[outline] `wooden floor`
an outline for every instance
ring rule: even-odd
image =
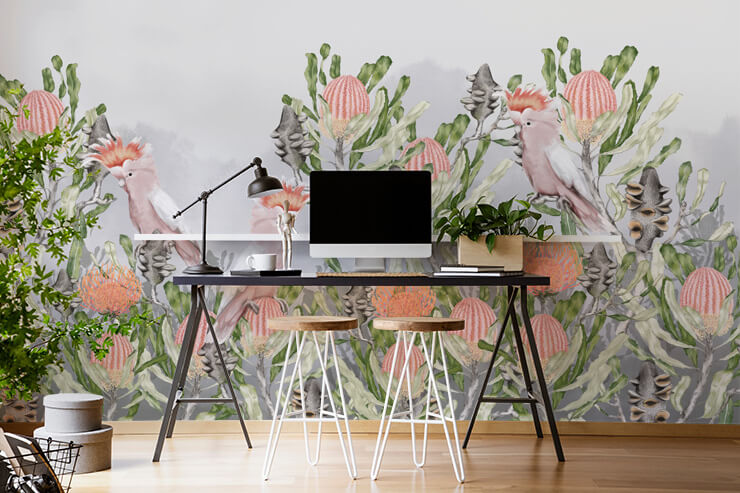
[[[566,436],[562,439],[568,462],[559,464],[555,457],[551,440],[524,436],[482,435],[474,438],[464,456],[467,481],[460,486],[455,480],[443,436],[435,435],[430,439],[427,465],[422,469],[416,469],[411,461],[409,438],[402,435],[391,436],[378,481],[369,480],[369,470],[376,436],[357,433],[353,435],[359,477],[354,482],[348,478],[336,435],[325,435],[320,464],[315,468],[306,464],[301,434],[282,434],[269,482],[262,481],[261,474],[267,436],[255,433],[252,437],[255,448],[248,451],[240,435],[177,435],[166,444],[160,464],[151,463],[151,458],[156,437],[152,435],[115,435],[113,445],[113,467],[110,471],[74,476],[72,493],[105,492],[240,492],[251,491],[274,492],[440,492],[456,491],[593,492],[740,491],[740,440],[728,439],[605,437]]]

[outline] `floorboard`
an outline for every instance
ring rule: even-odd
[[[568,462],[557,463],[550,438],[538,440],[532,436],[475,436],[464,454],[467,480],[462,486],[455,481],[443,435],[433,435],[430,439],[427,463],[423,469],[415,468],[411,459],[409,437],[398,434],[391,436],[378,481],[368,479],[376,436],[356,433],[354,439],[359,479],[349,480],[335,434],[323,437],[320,465],[313,467],[306,464],[302,435],[286,434],[281,437],[270,480],[262,482],[261,475],[267,435],[253,434],[254,449],[248,451],[240,435],[181,435],[167,441],[160,464],[151,463],[151,457],[156,437],[152,435],[115,435],[113,446],[113,468],[108,471],[74,476],[72,493],[106,492],[237,492],[250,491],[295,493],[299,492],[453,492],[513,491],[534,492],[740,492],[740,440],[725,439],[566,436],[562,439]]]

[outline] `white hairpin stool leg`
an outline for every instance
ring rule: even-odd
[[[285,420],[288,405],[290,397],[290,389],[292,388],[299,365],[300,367],[302,353],[306,337],[299,337],[299,332],[295,331],[289,336],[289,340],[278,392],[276,399],[270,434],[263,469],[263,479],[267,480],[272,466],[283,421]],[[279,406],[282,395],[283,385],[290,356],[291,342],[294,333],[298,350],[297,349],[296,360],[288,385],[282,409],[281,412]],[[278,414],[281,415],[278,421]]]
[[[381,425],[374,455],[373,464],[371,468],[371,479],[377,479],[384,452],[387,442],[396,406],[398,402],[405,375],[406,375],[415,339],[416,333],[412,333],[411,339],[410,343],[407,343],[405,333],[401,331],[400,338],[403,342],[405,353],[405,358],[403,366],[386,426],[385,431],[383,431],[383,419],[381,419]],[[389,378],[386,399],[383,414],[384,418],[388,402],[388,395],[391,389],[394,374],[399,338],[397,338],[396,349]]]
[[[328,335],[331,345],[336,375],[340,396],[342,410],[342,414],[344,419],[349,451],[351,462],[351,467],[350,474],[353,478],[357,478],[357,470],[355,456],[353,449],[353,445],[347,410],[339,364],[339,360],[337,356],[334,334],[331,331]]]
[[[383,410],[381,416],[378,435],[376,442],[371,469],[371,478],[376,480],[377,472],[373,477],[373,471],[375,471],[377,458],[383,434],[384,424],[388,406],[390,400],[391,388],[398,354],[400,345],[401,333],[400,331],[396,333],[396,342],[395,342],[393,355],[391,363],[391,368],[387,386],[386,389],[386,397],[385,397]]]
[[[341,447],[344,457],[348,472],[351,478],[356,479],[356,467],[354,463],[354,455],[351,449],[348,452],[339,420],[339,414],[333,396],[328,390],[327,395],[331,408],[331,414],[333,415],[337,430]],[[313,338],[316,345],[317,354],[321,369],[323,385],[329,390],[329,383],[327,373],[328,345],[329,341],[326,342],[323,358],[322,357],[315,331],[313,333]],[[347,412],[344,408],[342,412]],[[352,460],[349,459],[351,455]]]
[[[302,378],[302,368],[298,368],[298,372],[299,378],[301,402],[301,409],[303,425],[304,442],[307,461],[311,466],[317,465],[319,460],[321,443],[323,418],[324,412],[324,404],[325,390],[328,390],[323,378],[321,380],[320,403],[318,417],[317,441],[315,455],[311,458],[307,424],[306,408],[305,407],[304,384]],[[320,347],[317,342],[314,332],[314,339],[316,346],[316,350],[321,361]],[[324,358],[326,359],[327,354],[325,350]]]
[[[428,352],[426,344],[422,337],[422,345],[428,364],[432,364],[433,358],[435,351],[437,338],[439,339],[443,368],[447,390],[451,417],[447,418],[433,371],[433,365],[431,366],[432,370],[430,375],[431,383],[438,405],[439,411],[439,418],[443,427],[447,444],[449,451],[454,472],[456,477],[459,482],[464,482],[464,470],[454,414],[454,410],[449,383],[449,378],[443,344],[441,338],[441,334],[434,332],[432,338],[431,354]],[[458,456],[456,461],[455,453],[447,427],[447,420],[451,421],[454,432],[455,442]]]
[[[450,411],[450,420],[451,420],[454,437],[454,442],[457,453],[459,473],[458,480],[463,483],[465,478],[463,460],[458,431],[456,424],[455,412],[450,383],[449,374],[447,366],[444,344],[442,337],[442,333],[438,333],[437,336],[439,340],[441,356],[443,364],[445,382],[447,389],[448,404]]]

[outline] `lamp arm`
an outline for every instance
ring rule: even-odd
[[[212,193],[219,189],[239,176],[254,166],[260,167],[262,162],[259,157],[255,157],[251,163],[244,168],[225,180],[220,184],[209,190],[204,191],[191,203],[184,208],[173,215],[173,219],[175,219],[181,215],[197,203],[208,199]]]

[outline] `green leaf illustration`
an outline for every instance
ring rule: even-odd
[[[724,401],[728,385],[733,379],[733,372],[724,370],[726,371],[719,371],[713,375],[712,382],[710,388],[709,395],[705,402],[704,413],[702,417],[703,419],[713,418],[717,416]]]
[[[680,202],[683,202],[686,194],[687,183],[692,171],[692,166],[690,161],[686,161],[679,166],[679,179],[676,188],[676,193]]]
[[[51,69],[47,68],[42,69],[42,75],[44,90],[48,92],[53,92],[55,88],[55,84],[53,79]]]
[[[638,51],[634,46],[625,46],[619,56],[618,63],[612,83],[612,85],[615,89],[619,83],[627,73],[633,64],[636,57],[637,57]]]
[[[313,104],[314,111],[318,112],[317,107],[317,102],[316,98],[317,94],[318,70],[318,63],[316,55],[313,53],[306,53],[307,65],[304,72],[304,76],[307,82],[307,88]]]
[[[511,92],[513,92],[516,88],[520,86],[522,81],[522,74],[517,74],[512,76],[509,80],[507,84],[507,89]]]
[[[569,70],[572,75],[578,75],[581,71],[581,50],[577,48],[571,48]]]
[[[332,56],[329,74],[332,79],[339,77],[341,74],[341,57],[336,54],[332,55]]]
[[[555,97],[557,92],[556,89],[556,66],[555,55],[552,49],[546,48],[541,50],[544,56],[544,61],[541,73],[545,80],[547,89],[549,92],[551,97]]]

